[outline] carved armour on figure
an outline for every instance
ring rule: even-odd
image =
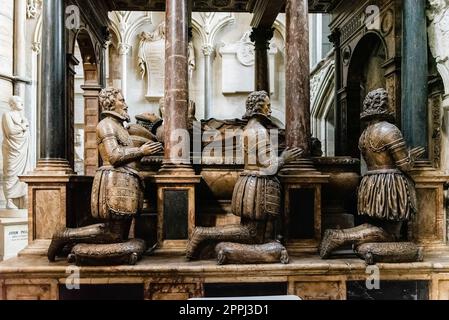
[[[364,176],[359,187],[358,202],[358,211],[359,215],[364,215],[376,218],[395,221],[406,221],[410,220],[417,210],[416,197],[413,180],[401,172],[407,170],[413,164],[400,130],[394,125],[385,121],[381,121],[370,125],[363,133],[360,139],[359,147],[367,164],[368,171]]]
[[[232,261],[238,260],[242,263],[255,263],[259,259],[260,263],[279,260],[280,259],[269,259],[268,255],[283,256],[282,262],[286,263],[289,259],[285,258],[286,250],[283,255],[276,251],[269,254],[265,249],[270,247],[248,246],[243,245],[248,244],[262,245],[273,238],[268,225],[280,214],[281,186],[276,176],[283,164],[296,159],[302,154],[302,149],[288,149],[279,157],[271,147],[267,127],[270,123],[271,108],[269,96],[265,91],[250,93],[246,103],[247,111],[244,118],[249,119],[243,134],[243,142],[245,166],[234,188],[232,200],[232,212],[236,215],[241,217],[241,224],[228,226],[207,228],[203,227],[197,227],[191,237],[187,249],[187,258],[201,258],[203,249],[221,242],[227,242],[220,251],[238,252],[238,257],[233,256]],[[255,252],[265,252],[267,255],[259,255]],[[251,261],[245,258],[251,256]],[[282,246],[276,248],[286,249]]]
[[[414,183],[405,172],[412,168],[416,159],[424,152],[424,148],[416,148],[409,151],[400,130],[393,124],[388,122],[392,117],[388,110],[388,95],[385,89],[378,89],[369,93],[364,102],[364,110],[361,115],[361,120],[367,121],[368,125],[362,134],[359,141],[359,147],[368,169],[361,182],[358,191],[358,214],[369,219],[370,224],[365,224],[351,229],[339,230],[326,230],[320,249],[321,258],[327,258],[335,250],[345,245],[351,244],[355,245],[356,252],[358,246],[364,243],[374,243],[396,241],[400,240],[402,223],[409,220],[417,213],[417,203]],[[378,252],[384,251],[385,256],[396,255],[397,261],[406,260],[415,255],[401,255],[401,245],[387,245],[377,246],[373,244],[368,247],[376,248]],[[414,244],[404,243],[408,249]]]
[[[127,262],[131,264],[135,263],[145,249],[144,241],[128,240],[129,231],[133,216],[140,212],[143,199],[143,183],[137,170],[137,161],[146,156],[163,150],[161,144],[156,142],[147,142],[137,149],[134,145],[130,135],[123,125],[130,120],[127,110],[128,108],[120,91],[115,89],[104,89],[100,94],[100,104],[103,110],[102,114],[103,120],[97,125],[97,141],[100,154],[103,161],[103,166],[99,168],[95,176],[92,190],[91,205],[92,217],[104,222],[95,225],[72,229],[68,228],[54,235],[48,251],[48,258],[52,262],[65,246],[72,246],[72,253],[69,257],[69,261],[79,264],[119,264]]]

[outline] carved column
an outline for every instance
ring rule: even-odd
[[[175,136],[175,131],[187,130],[188,101],[189,97],[188,82],[188,24],[189,20],[188,11],[188,0],[166,0],[166,30],[165,71],[165,107],[164,124],[165,146],[164,165],[165,169],[187,169],[186,163],[190,160],[186,154],[181,155],[173,151],[176,145],[180,144],[177,136]]]
[[[323,175],[315,169],[313,162],[310,158],[311,139],[310,102],[310,91],[308,13],[308,0],[287,0],[286,5],[286,110],[286,147],[298,147],[304,150],[303,159],[287,165],[281,171],[280,177],[284,187],[284,234],[290,252],[316,252],[321,236],[321,186],[329,181],[329,175]]]
[[[64,174],[73,172],[69,165],[68,156],[68,129],[69,125],[66,98],[67,91],[66,86],[67,79],[66,70],[67,63],[66,58],[66,44],[65,11],[64,0],[57,0],[53,1],[46,1],[43,5],[43,22],[42,49],[42,76],[41,81],[42,85],[41,100],[40,123],[40,159],[38,163],[37,170],[59,172]]]
[[[403,42],[402,65],[402,126],[405,139],[410,146],[422,146],[428,148],[428,115],[427,111],[428,79],[428,66],[426,20],[426,1],[418,0],[410,0],[403,3]]]
[[[166,11],[165,88],[164,141],[165,145],[164,162],[159,174],[155,179],[158,186],[158,243],[160,250],[174,251],[184,253],[188,239],[195,225],[195,185],[200,182],[200,177],[195,175],[190,162],[190,136],[187,130],[188,102],[189,98],[188,78],[189,6],[189,0],[166,0]]]
[[[204,90],[205,94],[204,98],[205,112],[204,119],[210,119],[212,112],[212,92],[213,88],[212,84],[213,78],[212,70],[213,70],[212,62],[214,57],[215,52],[215,48],[211,45],[204,45],[202,49],[204,57],[204,66],[205,70],[204,83]]]
[[[131,46],[127,44],[123,43],[119,43],[118,48],[118,52],[120,57],[121,65],[121,87],[122,93],[125,99],[126,99],[127,95],[127,76],[128,54],[130,50]]]
[[[333,43],[334,47],[335,55],[335,73],[334,80],[335,78],[334,101],[334,108],[335,130],[335,156],[340,156],[344,154],[342,152],[343,148],[341,138],[342,134],[341,129],[341,107],[339,101],[339,92],[341,85],[341,64],[340,39],[341,33],[339,29],[335,29],[329,37],[329,40]]]
[[[75,61],[68,60],[66,52],[65,0],[43,1],[43,20],[42,49],[42,65],[41,82],[42,86],[40,112],[40,157],[35,172],[20,178],[28,184],[28,197],[29,245],[21,254],[43,254],[47,251],[50,239],[55,232],[70,225],[71,212],[74,206],[70,204],[73,183],[77,178],[69,164],[70,150],[74,147],[70,140],[70,128],[73,117],[70,113],[69,106],[73,88],[72,78],[70,73]]]
[[[286,9],[286,59],[285,63],[286,77],[286,143],[288,147],[301,147],[304,151],[304,157],[308,158],[310,154],[311,125],[310,122],[310,72],[309,59],[308,16],[308,5],[306,0],[287,0]]]
[[[26,34],[25,30],[26,18],[26,9],[27,7],[26,0],[14,0],[15,22],[14,31],[15,35],[14,44],[14,72],[15,76],[21,79],[26,78],[26,40],[25,36]],[[21,81],[15,84],[14,91],[15,95],[21,96],[23,100],[25,98],[25,94],[26,84]]]
[[[268,53],[270,42],[274,35],[274,30],[275,29],[271,28],[258,27],[253,29],[250,37],[251,41],[255,43],[255,90],[258,91],[264,90],[270,94],[270,81],[269,74]]]

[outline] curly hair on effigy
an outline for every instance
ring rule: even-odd
[[[106,88],[102,90],[101,91],[99,95],[99,101],[101,108],[102,106],[102,111],[112,111],[116,100],[118,95],[118,94],[122,93],[120,89],[110,88]]]
[[[243,115],[243,119],[248,119],[257,114],[260,114],[264,104],[267,97],[269,97],[268,93],[265,91],[256,91],[251,93],[248,97],[246,101],[246,112],[244,116]]]
[[[383,117],[390,118],[394,115],[388,110],[388,93],[385,89],[381,88],[369,92],[364,101],[363,106],[363,111],[359,117],[363,120],[368,120],[374,117]]]

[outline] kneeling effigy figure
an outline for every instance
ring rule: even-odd
[[[162,144],[150,141],[138,147],[134,147],[133,141],[124,126],[124,122],[129,122],[128,108],[120,90],[112,89],[103,89],[99,96],[103,120],[97,125],[97,142],[103,165],[97,172],[94,179],[91,202],[92,217],[103,222],[98,224],[79,228],[67,228],[54,235],[48,251],[48,259],[53,262],[66,246],[72,250],[68,261],[89,265],[110,265],[127,263],[134,264],[142,255],[145,250],[145,242],[136,239],[128,240],[131,223],[134,216],[140,213],[143,201],[143,182],[137,170],[137,163],[141,158],[162,151]]]
[[[361,181],[358,192],[358,214],[365,217],[370,222],[350,229],[338,230],[326,230],[320,246],[320,256],[324,259],[328,257],[336,250],[344,246],[352,245],[358,255],[366,260],[370,264],[377,262],[410,262],[422,260],[422,252],[417,246],[409,242],[399,242],[401,237],[401,230],[403,223],[413,218],[417,211],[417,201],[414,183],[406,172],[413,168],[415,160],[425,152],[424,148],[419,147],[408,150],[401,132],[395,125],[390,122],[393,118],[388,109],[388,95],[385,89],[378,89],[369,93],[364,102],[361,120],[367,122],[367,127],[362,134],[359,143],[359,147],[369,169]]]
[[[288,262],[287,250],[280,244],[273,245],[272,240],[273,236],[270,232],[270,225],[279,217],[281,208],[281,185],[276,176],[284,164],[295,160],[301,156],[303,150],[297,149],[286,149],[280,157],[271,145],[269,133],[267,128],[270,124],[271,107],[269,95],[263,91],[250,93],[246,103],[246,113],[244,117],[248,122],[243,132],[244,168],[235,186],[232,199],[232,212],[241,218],[241,225],[232,225],[221,227],[197,227],[194,231],[188,244],[186,255],[188,259],[197,259],[203,257],[202,253],[209,247],[219,244],[216,249],[219,256],[219,263],[234,262],[238,259],[240,263],[247,263]]]

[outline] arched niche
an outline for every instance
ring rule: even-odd
[[[364,99],[370,91],[380,88],[386,88],[386,80],[384,67],[388,56],[385,44],[382,38],[376,32],[371,32],[362,37],[355,47],[349,63],[346,86],[347,98],[346,110],[342,110],[344,114],[346,133],[346,146],[347,154],[355,158],[360,158],[360,152],[358,148],[358,143],[360,135],[363,129],[360,119]]]

